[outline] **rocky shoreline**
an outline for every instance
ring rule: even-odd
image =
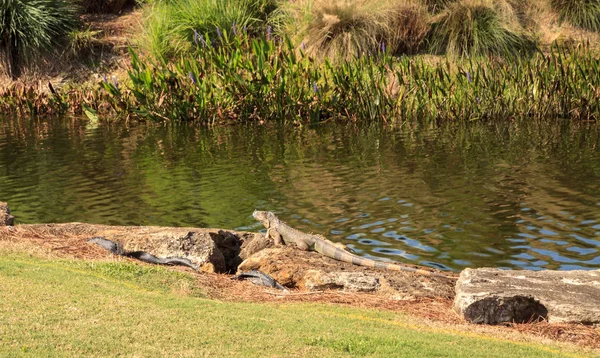
[[[311,251],[302,251],[292,246],[277,246],[265,234],[219,229],[140,226],[113,226],[79,223],[14,225],[14,220],[6,203],[0,203],[0,226],[5,226],[7,230],[0,230],[0,241],[33,241],[53,252],[78,257],[104,257],[111,254],[87,240],[92,237],[102,237],[119,243],[126,251],[147,251],[159,257],[184,257],[197,265],[201,272],[230,275],[256,270],[266,273],[287,288],[296,292],[340,292],[363,293],[388,301],[432,300],[454,302],[454,311],[469,322],[491,324],[512,322],[523,323],[539,321],[596,325],[600,320],[600,271],[516,271],[481,268],[465,270],[457,277],[458,281],[400,271],[393,271],[359,266],[338,261]]]

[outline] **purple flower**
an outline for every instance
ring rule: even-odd
[[[270,25],[267,28],[267,40],[270,40],[271,38],[272,33],[272,29]]]
[[[220,29],[217,25],[216,27],[216,31],[219,38],[222,38],[222,34]]]
[[[199,38],[199,34],[198,34],[197,30],[194,29],[194,34],[193,39],[196,46],[198,45]]]
[[[108,81],[106,75],[103,76],[103,81],[104,83],[108,83]]]
[[[113,76],[113,84],[116,89],[120,88],[119,87],[118,80],[116,76]]]
[[[244,25],[243,30],[245,32],[247,32],[248,28],[247,25]]]
[[[472,82],[472,78],[471,77],[470,72],[467,71],[466,74],[468,82],[468,83]]]
[[[302,50],[305,50],[306,48],[306,46],[304,42],[302,42],[301,45]]]
[[[385,53],[386,51],[386,47],[385,42],[382,42],[381,45],[381,51]]]
[[[232,25],[232,31],[235,37],[237,34],[237,30],[235,20]]]
[[[317,82],[313,82],[313,89],[314,93],[317,93],[318,91],[318,87],[316,83]]]
[[[210,41],[208,34],[204,36],[206,37],[206,41],[204,37],[200,37],[200,42],[201,42],[203,47],[206,47],[207,46],[207,42]]]
[[[190,73],[188,74],[190,79],[191,79],[192,83],[195,84],[197,83],[197,81],[193,73],[192,72],[188,72]]]

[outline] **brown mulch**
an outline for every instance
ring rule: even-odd
[[[287,303],[304,302],[345,305],[354,307],[386,310],[407,313],[429,321],[472,328],[452,310],[452,300],[441,298],[421,298],[406,300],[395,300],[385,295],[376,293],[356,293],[331,290],[327,291],[311,292],[292,290],[287,294],[274,290],[256,286],[246,281],[230,280],[230,275],[201,273],[197,277],[198,286],[204,291],[209,298],[233,302],[256,302]],[[11,243],[43,249],[49,256],[82,259],[110,259],[115,257],[99,246],[86,243],[87,239],[94,235],[95,230],[90,229],[84,224],[65,224],[65,226],[55,225],[30,225],[14,227],[0,227],[0,243]],[[573,343],[587,348],[600,349],[600,328],[578,324],[559,324],[543,322],[524,324],[511,324],[504,326],[488,327],[499,334],[517,331],[525,334],[561,342]],[[190,270],[175,266],[173,269],[184,271]]]

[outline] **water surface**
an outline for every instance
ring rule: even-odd
[[[244,125],[212,129],[191,125],[93,125],[81,119],[38,121],[0,118],[0,201],[8,201],[18,223],[61,222],[77,221],[119,225],[154,225],[210,227],[261,230],[251,216],[253,209],[273,210],[292,226],[348,244],[362,256],[424,265],[451,270],[484,266],[536,269],[591,269],[600,267],[600,129],[585,125],[518,123],[461,127],[391,129],[382,127],[329,124],[302,128],[280,125],[255,126]]]

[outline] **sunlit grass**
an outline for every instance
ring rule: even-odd
[[[181,280],[188,282],[193,274],[180,274],[164,268],[148,269],[143,265],[118,263],[109,265],[102,263],[83,264],[72,261],[43,260],[19,254],[0,255],[0,285],[7,289],[1,290],[0,321],[0,356],[25,355],[31,356],[204,356],[332,356],[473,357],[477,356],[496,357],[516,356],[539,357],[564,357],[576,352],[557,346],[515,342],[497,337],[456,332],[417,325],[403,315],[387,312],[310,304],[261,304],[222,302],[200,298],[174,290],[165,290]]]

